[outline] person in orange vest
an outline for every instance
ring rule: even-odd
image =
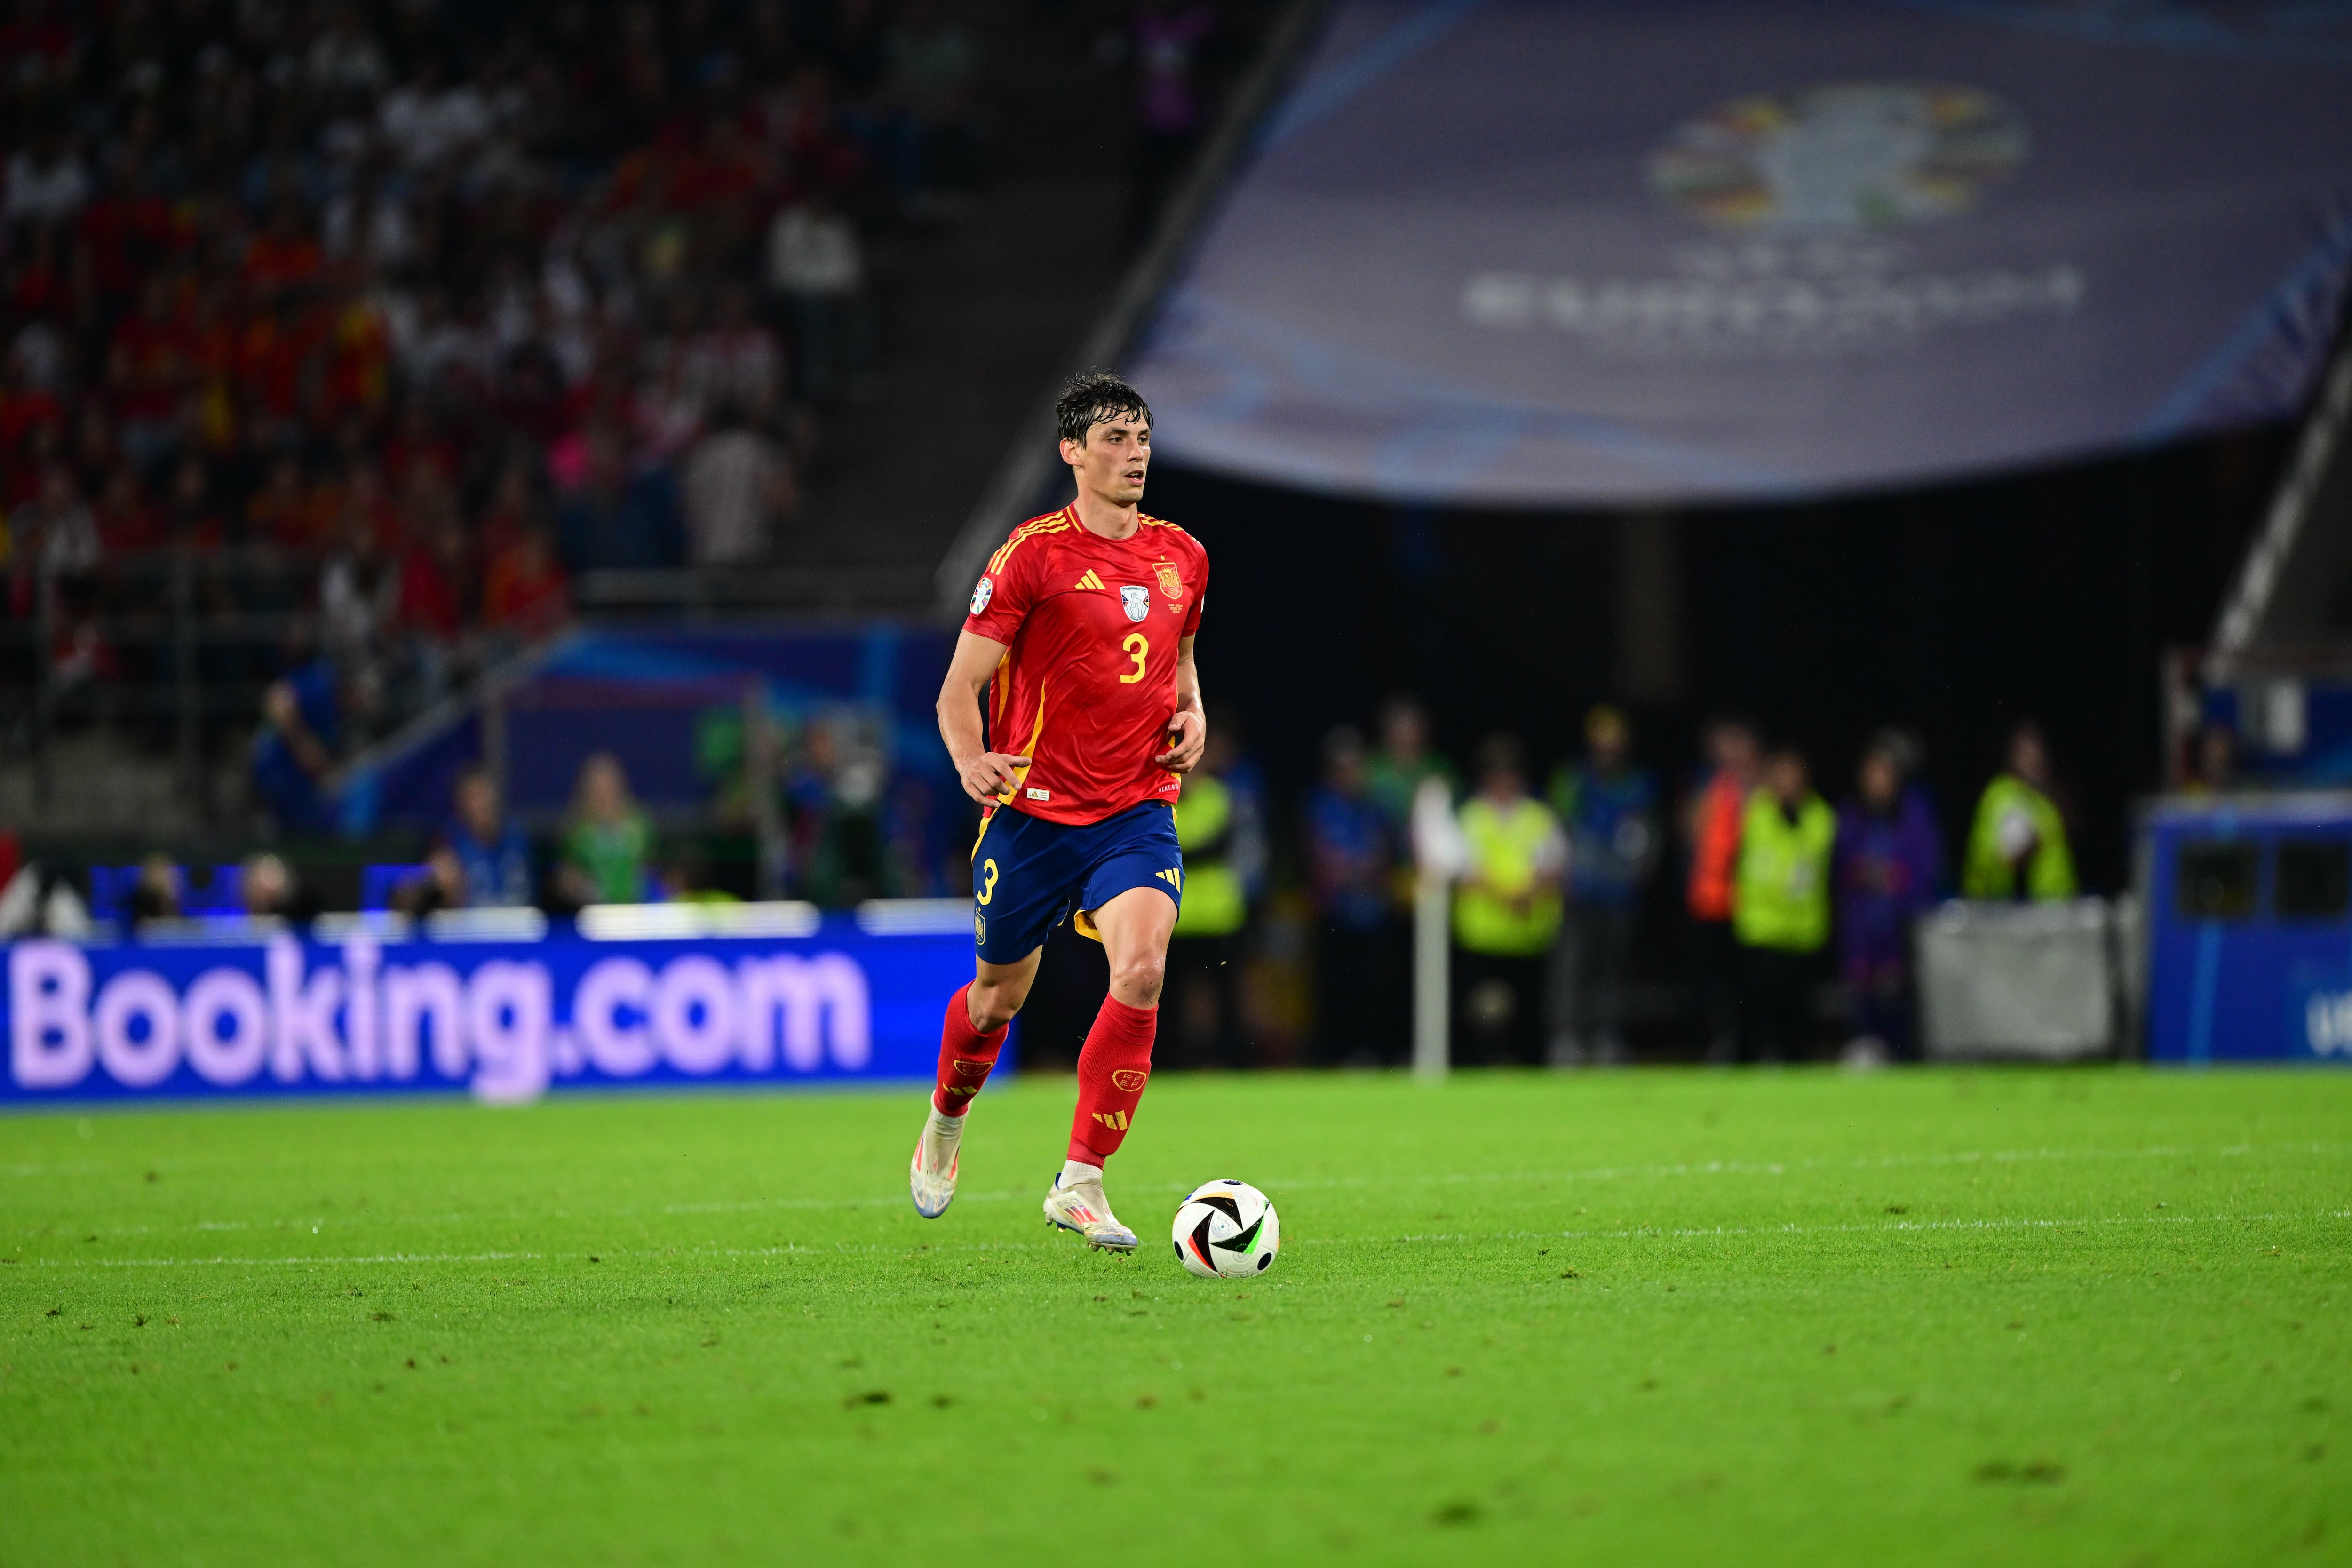
[[[1690,797],[1685,826],[1691,852],[1686,903],[1691,919],[1691,990],[1698,1006],[1707,1062],[1730,1064],[1738,1054],[1737,953],[1732,924],[1742,822],[1759,775],[1759,750],[1755,730],[1744,721],[1726,718],[1710,723],[1701,740],[1709,768]]]

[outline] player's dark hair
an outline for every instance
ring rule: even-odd
[[[1059,438],[1084,443],[1095,425],[1125,416],[1138,418],[1148,427],[1153,423],[1150,409],[1137,391],[1108,371],[1087,371],[1071,378],[1056,402],[1055,411]]]

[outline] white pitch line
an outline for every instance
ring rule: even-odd
[[[543,1259],[549,1255],[536,1252],[487,1252],[472,1254],[407,1254],[394,1253],[358,1256],[256,1258],[137,1258],[35,1259],[37,1267],[56,1268],[97,1268],[278,1267],[428,1263],[456,1263]]]
[[[1382,1246],[1517,1240],[1697,1238],[1721,1237],[1980,1231],[2029,1228],[2057,1229],[2138,1225],[2271,1224],[2352,1219],[2352,1208],[2308,1214],[2089,1216],[2060,1218],[2029,1217],[1805,1226],[1650,1227],[1597,1230],[1411,1233],[1399,1237],[1292,1237],[1292,1246]],[[587,1253],[488,1252],[469,1254],[390,1254],[315,1257],[36,1260],[43,1268],[320,1267],[585,1258]],[[907,1246],[881,1243],[817,1247],[793,1245],[751,1248],[692,1247],[650,1251],[609,1248],[595,1255],[601,1258],[690,1259],[699,1258],[765,1258],[885,1253],[1025,1251],[1074,1244],[1055,1242],[953,1241]]]
[[[1392,1190],[1411,1186],[1596,1182],[1721,1175],[1783,1175],[1794,1173],[1881,1170],[2050,1161],[2167,1159],[2208,1156],[2243,1158],[2254,1153],[2315,1155],[2352,1152],[2352,1143],[2311,1142],[2265,1146],[2244,1144],[2198,1147],[2156,1146],[2136,1150],[2000,1150],[1834,1161],[1717,1161],[1594,1167],[1566,1171],[1516,1171],[1276,1180],[1260,1184],[1268,1192],[1325,1191],[1375,1188]],[[665,1205],[657,1210],[626,1208],[566,1216],[613,1220],[652,1213],[677,1215],[786,1210],[837,1210],[897,1207],[905,1199],[894,1194],[849,1198],[778,1198]],[[374,1215],[341,1223],[396,1225],[482,1223],[536,1218],[534,1214],[507,1209],[490,1215]],[[960,1192],[959,1200],[968,1204],[1034,1198],[1038,1188]],[[293,1222],[202,1221],[189,1228],[200,1231],[270,1227]],[[1127,1191],[1181,1193],[1191,1189],[1181,1184],[1129,1185]],[[103,1235],[152,1235],[152,1226],[110,1226]]]

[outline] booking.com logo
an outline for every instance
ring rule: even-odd
[[[340,962],[311,965],[301,942],[281,935],[261,951],[259,969],[215,963],[180,984],[154,968],[123,968],[99,983],[87,951],[58,941],[22,942],[9,949],[7,994],[10,1078],[20,1091],[69,1091],[100,1072],[126,1089],[157,1089],[185,1071],[205,1086],[401,1084],[429,1079],[466,1085],[485,1100],[534,1100],[557,1077],[640,1078],[662,1066],[696,1078],[727,1071],[860,1071],[872,1058],[871,1002],[865,971],[845,952],[748,955],[730,963],[706,952],[685,953],[656,965],[619,954],[589,964],[559,1010],[556,977],[544,961],[485,956],[463,974],[452,962],[390,963],[373,938],[357,936],[331,950]]]

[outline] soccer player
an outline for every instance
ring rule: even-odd
[[[1046,1219],[1099,1248],[1132,1252],[1138,1237],[1114,1217],[1103,1191],[1103,1165],[1123,1141],[1147,1081],[1168,945],[1181,902],[1183,870],[1172,818],[1181,777],[1200,761],[1207,731],[1192,651],[1208,572],[1205,551],[1188,532],[1139,511],[1150,458],[1150,410],[1132,388],[1108,374],[1075,378],[1057,403],[1060,457],[1073,469],[1077,497],[1069,506],[1017,526],[979,578],[938,704],[941,732],[967,793],[985,809],[972,859],[976,976],[947,1006],[936,1088],[909,1171],[913,1204],[926,1218],[942,1215],[954,1194],[964,1120],[1032,986],[1047,934],[1065,918],[1106,947],[1110,986],[1077,1062],[1078,1097],[1066,1162],[1043,1202]]]

